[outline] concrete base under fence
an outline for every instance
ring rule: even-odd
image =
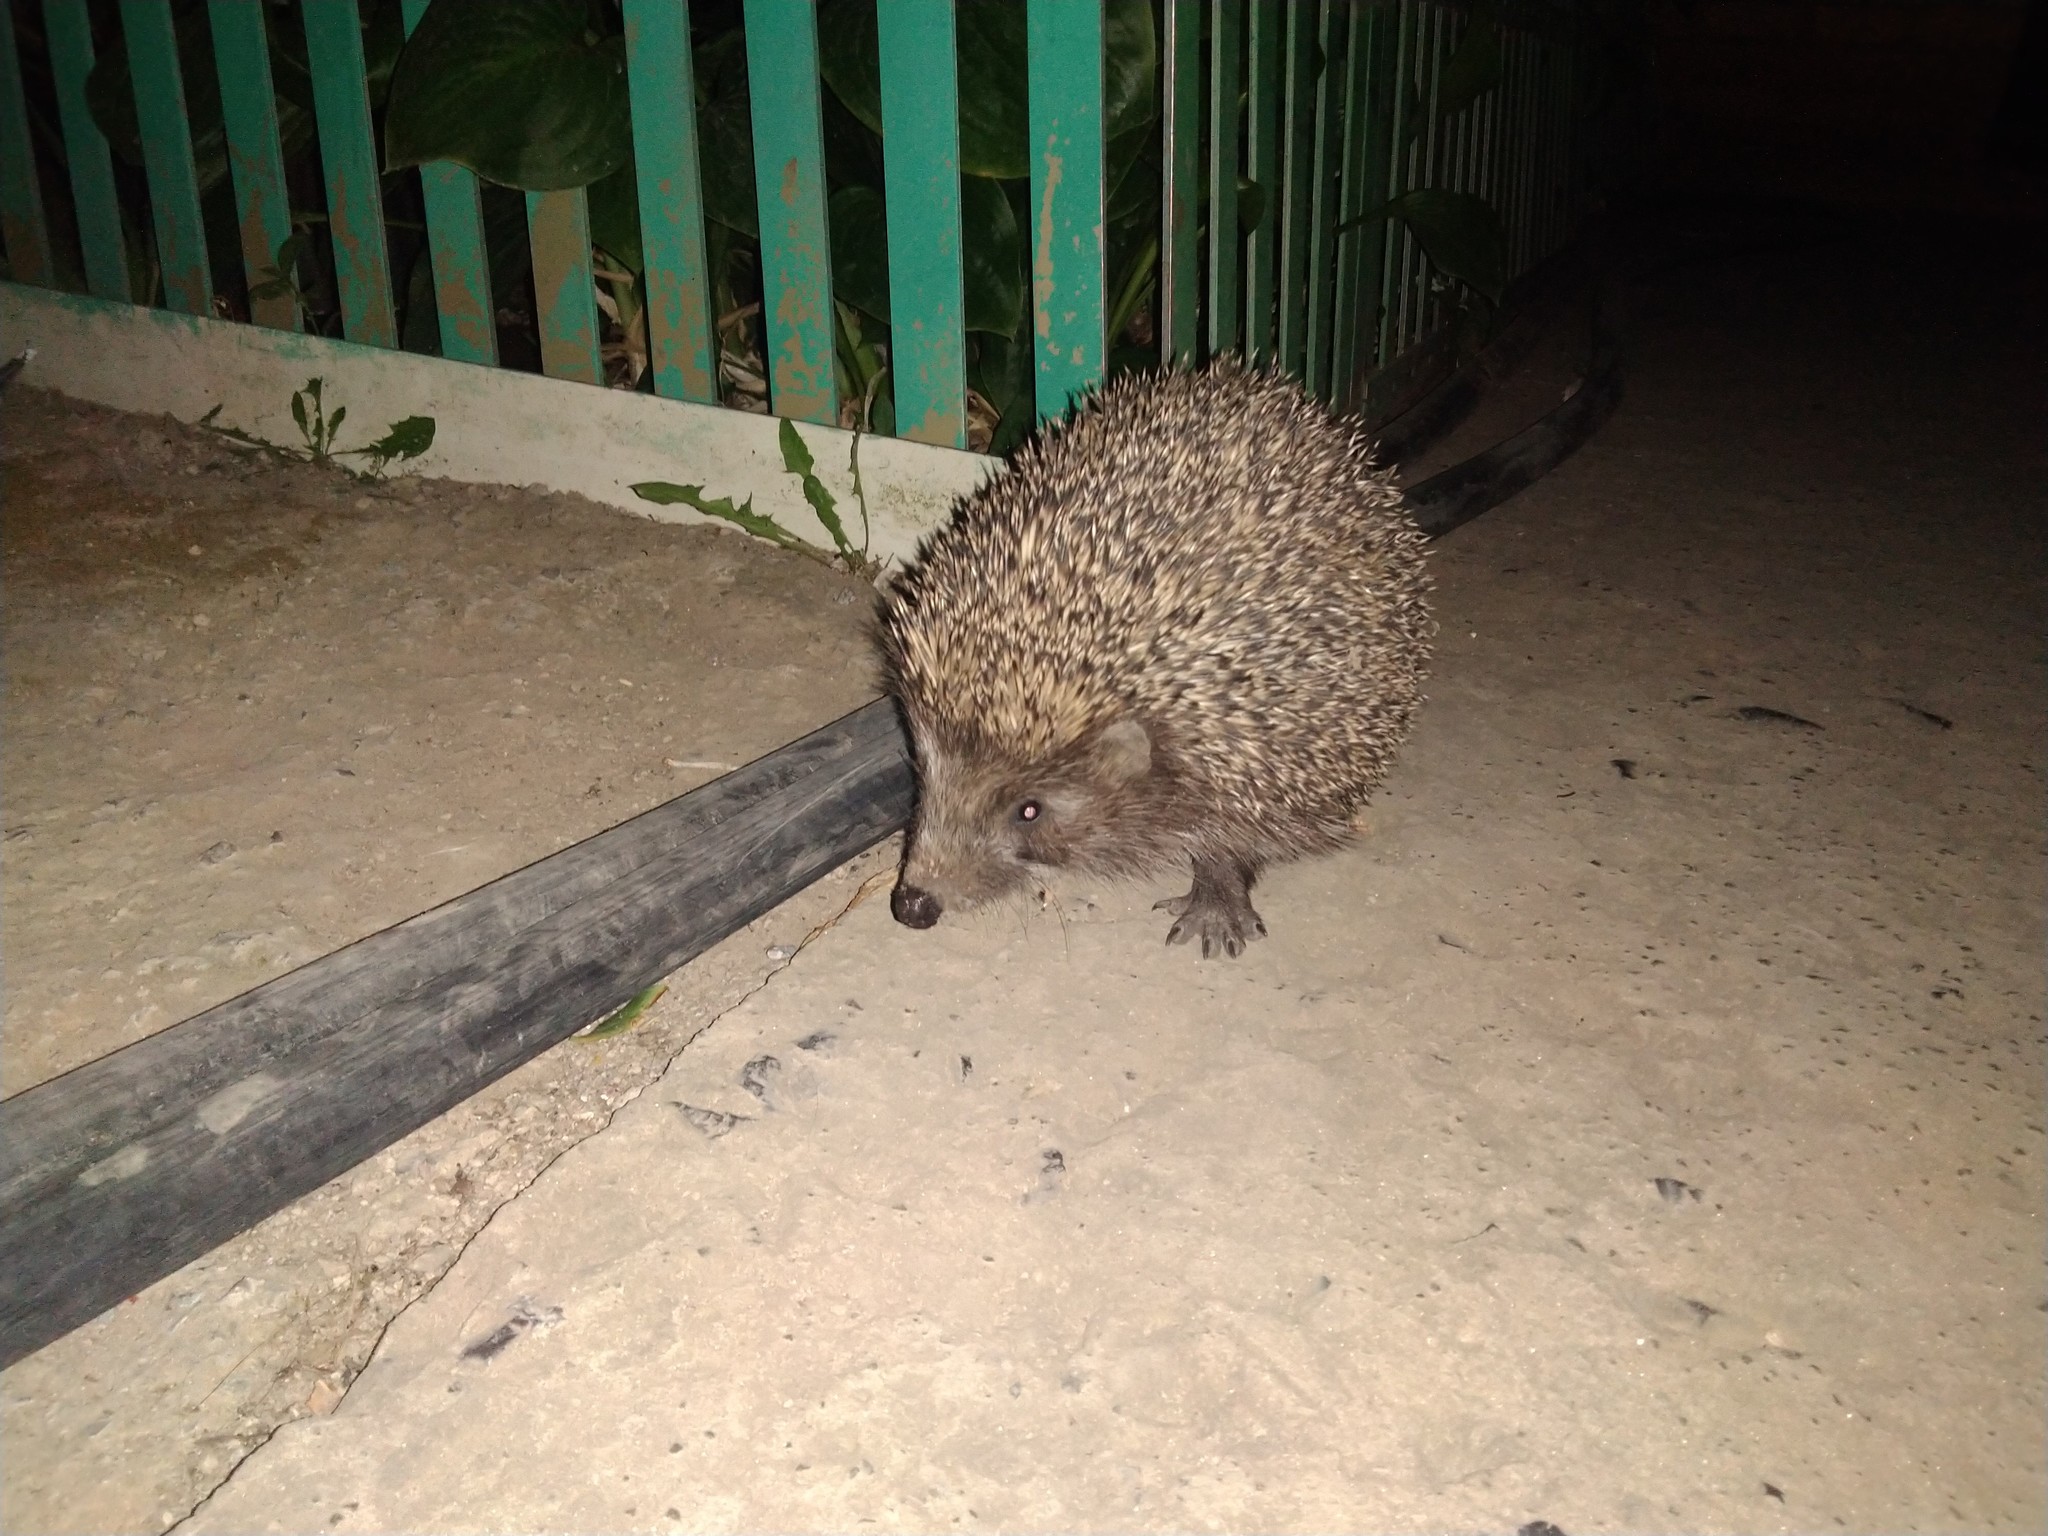
[[[629,486],[652,479],[701,486],[708,497],[730,497],[819,546],[831,542],[783,463],[775,418],[242,324],[122,305],[0,281],[0,357],[35,351],[23,381],[119,409],[166,414],[193,423],[218,406],[217,423],[284,446],[302,441],[290,411],[291,395],[315,375],[322,379],[326,408],[349,411],[338,447],[358,447],[382,435],[392,422],[418,414],[435,420],[434,445],[408,468],[426,476],[567,490],[639,514],[675,521],[712,521],[684,506],[659,507],[635,495]],[[960,494],[973,490],[998,460],[891,438],[865,437],[860,443],[860,469],[871,519],[870,552],[887,560],[904,561]],[[804,424],[801,432],[855,539],[861,526],[848,463],[854,433]]]

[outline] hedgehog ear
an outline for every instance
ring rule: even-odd
[[[1148,772],[1151,765],[1152,744],[1145,727],[1136,719],[1126,716],[1107,725],[1096,738],[1095,758],[1114,778],[1125,780],[1136,779]]]

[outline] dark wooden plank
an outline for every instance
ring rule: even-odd
[[[913,801],[908,755],[894,707],[885,699],[677,800],[0,1104],[0,1369],[31,1352],[380,1150],[630,997],[903,824]]]

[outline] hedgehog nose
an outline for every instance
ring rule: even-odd
[[[890,905],[892,914],[898,922],[915,929],[928,929],[936,923],[942,911],[941,903],[932,893],[899,880],[891,894]]]

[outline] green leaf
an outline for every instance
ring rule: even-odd
[[[432,447],[437,425],[434,417],[412,416],[393,423],[385,435],[366,447],[352,452],[375,458],[381,463],[409,460],[418,457]]]
[[[853,553],[837,511],[835,499],[814,473],[814,460],[791,420],[782,418],[779,428],[779,440],[786,471],[799,476],[805,498],[841,553]]]
[[[631,140],[622,36],[594,37],[587,30],[588,12],[581,0],[434,0],[399,56],[393,73],[385,129],[387,169],[395,170],[444,158],[463,164],[488,180],[530,191],[584,187],[618,170],[628,159]]]
[[[298,428],[310,443],[313,437],[309,430],[303,392],[294,392],[291,401],[291,413]],[[317,384],[317,379],[310,384]]]
[[[346,417],[347,406],[340,406],[326,422],[323,437],[322,448],[330,450]]]
[[[957,10],[958,87],[961,113],[961,162],[963,171],[976,176],[1018,178],[1030,175],[1029,118],[1026,72],[1027,33],[1025,0],[978,0]],[[1157,114],[1157,56],[1151,0],[1106,0],[1104,23],[1104,69],[1105,133],[1112,141],[1152,121]],[[879,127],[879,83],[877,77],[872,108],[867,105],[864,82],[841,97],[855,114]]]
[[[743,31],[734,28],[694,51],[700,147],[701,181],[706,217],[734,231],[757,239],[759,229],[755,187],[750,107]]]
[[[1492,205],[1476,194],[1439,188],[1422,188],[1409,191],[1339,226],[1343,230],[1391,217],[1403,220],[1439,271],[1498,302],[1506,286],[1506,249],[1502,225]]]
[[[1008,336],[1016,333],[1023,321],[1026,304],[1026,251],[1022,233],[1003,187],[985,178],[968,176],[961,179],[965,329]]]
[[[601,1021],[577,1033],[572,1038],[585,1041],[598,1040],[618,1035],[632,1026],[651,1005],[664,995],[667,989],[665,984],[657,984],[643,991]]]
[[[1238,202],[1238,221],[1241,232],[1248,234],[1257,229],[1265,218],[1268,203],[1266,187],[1240,175],[1237,186]]]
[[[645,271],[634,160],[629,156],[627,162],[616,171],[592,184],[586,195],[591,242],[635,275]]]
[[[783,547],[815,554],[821,553],[765,515],[752,512],[751,497],[738,507],[728,498],[711,499],[704,496],[702,486],[681,486],[665,482],[641,482],[629,486],[635,494],[658,505],[683,504],[703,513],[732,523],[748,532]]]
[[[1455,116],[1500,82],[1504,68],[1497,5],[1482,0],[1472,7],[1471,17],[1449,61],[1444,66],[1438,80],[1437,109],[1439,116]]]
[[[828,208],[834,297],[885,323],[890,320],[889,287],[883,194],[869,186],[844,186],[830,197]]]

